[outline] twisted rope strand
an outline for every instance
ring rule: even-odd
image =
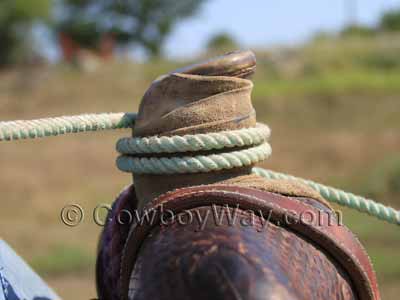
[[[139,154],[162,153],[167,153],[192,152],[201,150],[206,151],[210,150],[228,148],[248,146],[261,144],[267,141],[271,132],[268,126],[263,124],[257,124],[257,126],[253,128],[246,128],[238,130],[215,132],[206,134],[202,134],[178,136],[173,136],[169,137],[165,136],[160,137],[156,136],[140,138],[123,138],[118,141],[116,148],[119,153],[124,154]]]
[[[247,149],[217,154],[192,156],[176,157],[166,158],[168,157],[152,157],[148,158],[144,157],[133,157],[125,155],[122,155],[117,158],[117,166],[121,171],[139,174],[176,174],[208,172],[247,166],[264,160],[271,154],[272,150],[268,143],[263,143],[263,144]]]
[[[127,128],[132,127],[136,118],[136,114],[130,113],[102,113],[100,114],[89,114],[74,116],[66,116],[23,121],[22,120],[12,121],[6,121],[0,122],[0,141],[10,141],[22,139],[31,139],[44,137],[61,135],[71,133],[94,131],[117,129]]]
[[[301,182],[309,186],[321,194],[323,197],[331,202],[354,209],[386,221],[390,223],[400,225],[400,211],[388,206],[378,203],[373,200],[365,198],[331,187],[326,186],[318,183],[293,176],[268,170],[261,168],[253,168],[253,173],[269,179],[278,179],[293,180]]]
[[[168,153],[220,149],[233,147],[250,146],[248,149],[218,154],[178,157],[153,157],[147,158],[131,157],[127,155],[121,155],[117,160],[117,165],[122,171],[138,173],[165,174],[207,172],[250,165],[265,159],[271,154],[271,148],[267,141],[271,132],[266,125],[258,124],[256,128],[207,134],[169,137],[154,137],[138,139],[132,138],[123,138],[118,142],[117,149],[121,154],[137,154]],[[0,141],[6,141],[53,136],[71,133],[128,128],[132,128],[137,115],[133,113],[102,113],[100,114],[88,114],[76,116],[68,116],[25,121],[12,121],[0,122]],[[400,225],[400,211],[368,199],[311,181],[299,178],[293,176],[259,168],[253,168],[253,172],[261,176],[272,179],[289,179],[299,181],[310,186],[322,195],[327,200],[362,212],[394,224]]]

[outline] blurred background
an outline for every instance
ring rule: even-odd
[[[400,209],[400,1],[389,0],[271,1],[193,0],[0,0],[0,120],[26,119],[91,112],[122,111],[136,111],[141,97],[151,81],[161,74],[199,59],[237,49],[251,49],[257,53],[258,67],[254,80],[253,101],[257,111],[258,120],[269,124],[273,132],[273,157],[264,163],[264,167],[319,181],[371,197]],[[100,203],[110,203],[123,187],[131,182],[131,176],[116,170],[114,144],[126,131],[74,135],[40,140],[3,143],[0,150],[0,237],[8,242],[66,299],[88,299],[95,296],[94,269],[97,239],[102,228],[92,222],[91,211]],[[356,232],[370,254],[377,272],[384,300],[397,300],[400,292],[400,234],[396,227],[344,209],[344,223]],[[86,218],[80,226],[71,229],[60,222],[60,211],[64,205],[76,202],[86,210]]]

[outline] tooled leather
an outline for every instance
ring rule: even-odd
[[[221,223],[212,218],[203,222],[195,217],[192,222],[183,223],[173,222],[154,228],[142,244],[131,276],[129,299],[140,300],[187,300],[222,299],[249,300],[283,299],[292,300],[319,300],[324,299],[347,300],[359,300],[355,293],[351,281],[345,271],[328,256],[307,240],[284,228],[273,224],[260,217],[255,217],[251,226],[243,226],[242,220],[250,220],[252,214],[243,210],[218,206],[217,211],[237,213],[238,221],[233,223],[226,217]],[[194,214],[206,215],[211,207],[204,206],[188,210]],[[178,216],[187,216],[187,212],[182,212]]]
[[[147,209],[163,204],[165,209],[171,209],[176,213],[183,210],[211,204],[220,205],[233,205],[240,204],[241,209],[261,209],[266,212],[271,210],[276,222],[283,216],[293,217],[291,212],[295,211],[299,213],[306,210],[315,210],[312,206],[291,198],[250,188],[231,186],[201,186],[179,189],[165,194],[156,199]],[[380,298],[375,275],[368,257],[359,242],[345,226],[325,226],[329,222],[325,219],[322,227],[315,224],[306,224],[301,222],[296,224],[290,224],[289,229],[307,238],[334,258],[350,276],[361,300],[379,300]],[[127,299],[127,295],[123,294],[129,287],[129,277],[131,273],[141,244],[155,224],[151,226],[145,226],[133,227],[124,248],[121,263],[120,291],[122,292],[121,299]],[[329,216],[322,214],[325,218]]]

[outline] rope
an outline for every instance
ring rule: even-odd
[[[255,147],[243,150],[218,154],[192,156],[176,157],[169,158],[167,157],[152,157],[148,158],[132,157],[123,155],[117,158],[117,167],[122,171],[140,174],[176,174],[193,173],[217,171],[225,169],[248,166],[264,160],[271,154],[271,148],[268,142]]]
[[[252,171],[256,174],[269,179],[281,179],[298,181],[309,186],[321,194],[321,196],[331,202],[357,210],[360,212],[369,214],[369,215],[388,222],[394,224],[400,225],[400,211],[393,208],[363,197],[359,196],[331,187],[326,186],[318,183],[293,176],[264,169],[255,167]]]
[[[74,116],[66,116],[24,121],[20,120],[14,121],[6,121],[0,122],[0,141],[9,141],[23,139],[30,139],[61,135],[71,133],[94,131],[117,129],[127,128],[131,127],[136,118],[136,114],[128,113],[103,113],[99,114],[89,114]]]
[[[259,124],[254,128],[206,134],[166,137],[132,138],[124,138],[118,141],[117,150],[122,154],[117,160],[117,165],[120,170],[128,172],[151,174],[165,174],[207,172],[251,165],[267,158],[271,153],[271,148],[267,141],[270,135],[270,129],[265,125]],[[9,141],[21,139],[45,137],[70,133],[127,128],[132,128],[136,118],[136,114],[128,113],[103,113],[42,119],[27,121],[14,121],[0,122],[0,141]],[[368,199],[311,181],[259,168],[253,168],[253,172],[261,176],[272,179],[287,179],[299,181],[308,185],[317,191],[327,200],[357,210],[393,224],[400,225],[400,211]],[[249,147],[245,149],[217,154],[176,157],[136,157],[133,155],[168,153],[191,152],[207,150],[217,150],[235,147]]]
[[[217,132],[205,134],[188,135],[167,137],[168,136],[156,137],[158,136],[139,138],[123,138],[118,141],[116,147],[118,152],[122,154],[139,154],[162,153],[168,153],[191,152],[198,151],[219,150],[225,148],[241,147],[245,146],[258,145],[266,141],[270,136],[271,131],[268,126],[259,123],[253,128],[248,128],[237,130]]]

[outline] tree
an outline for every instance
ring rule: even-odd
[[[0,67],[12,64],[17,60],[18,51],[24,47],[27,46],[25,42],[30,31],[31,26],[37,21],[45,20],[49,17],[51,4],[50,4],[51,0],[0,0]],[[32,50],[28,48],[24,52]]]
[[[238,44],[235,40],[230,34],[226,33],[219,33],[210,38],[207,44],[207,47],[209,51],[228,51],[237,50],[238,46]]]
[[[392,10],[385,13],[384,14],[381,19],[380,24],[380,29],[386,31],[400,31],[400,9],[396,9],[398,10]]]
[[[131,43],[135,43],[144,47],[150,56],[156,57],[161,55],[163,45],[167,36],[170,34],[174,27],[178,22],[195,14],[205,0],[133,0],[129,1],[125,0],[121,1],[111,0],[63,0],[64,13],[58,25],[59,30],[71,35],[71,37],[87,46],[92,46],[97,43],[99,38],[105,34],[112,34],[120,45],[127,45]]]

